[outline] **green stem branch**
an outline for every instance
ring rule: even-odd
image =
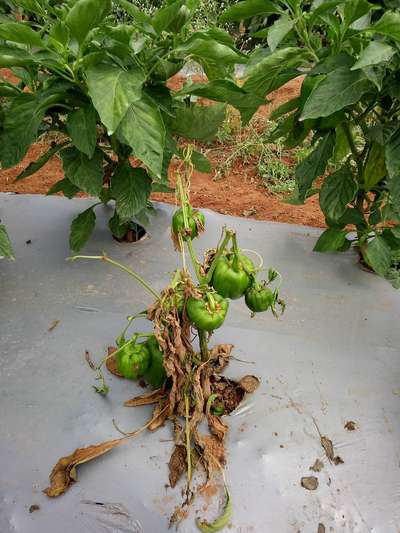
[[[219,259],[222,255],[226,248],[234,233],[230,230],[226,230],[225,228],[225,236],[214,257],[209,269],[205,280],[208,285],[211,281],[213,273],[216,267],[217,263]]]
[[[119,268],[127,273],[131,276],[152,294],[156,299],[160,300],[160,296],[158,292],[153,289],[141,276],[131,269],[114,260],[111,259],[104,254],[101,256],[93,256],[79,255],[68,258],[69,260],[74,261],[78,259],[101,260],[111,264]]]

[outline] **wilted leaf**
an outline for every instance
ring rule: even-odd
[[[70,455],[61,458],[54,467],[50,475],[50,486],[43,491],[48,497],[56,497],[62,494],[67,490],[71,483],[75,482],[77,479],[76,467],[81,464],[88,462],[108,452],[123,442],[126,438],[121,438],[82,448],[78,448]]]
[[[226,499],[224,508],[222,513],[217,519],[212,522],[203,521],[199,519],[196,519],[196,524],[199,529],[204,533],[212,533],[217,532],[224,528],[228,525],[232,515],[232,503],[231,499],[230,494],[227,487],[225,485],[225,495]]]
[[[169,481],[171,488],[174,488],[181,477],[187,468],[187,456],[186,447],[182,445],[176,445],[170,459],[168,467],[169,467]]]
[[[166,393],[164,389],[157,389],[157,390],[137,396],[131,399],[124,402],[124,406],[129,407],[135,407],[139,406],[148,405],[160,402],[161,400],[165,399]]]

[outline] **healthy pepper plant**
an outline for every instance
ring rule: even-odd
[[[274,289],[266,288],[280,277],[272,268],[268,272],[268,279],[259,284],[257,277],[263,268],[262,259],[256,267],[245,250],[239,250],[236,233],[224,227],[221,239],[216,248],[206,251],[202,262],[197,256],[192,242],[204,228],[205,220],[203,215],[192,208],[188,196],[192,171],[192,150],[190,146],[185,151],[185,167],[180,169],[177,176],[177,197],[180,207],[173,215],[171,229],[172,239],[182,258],[182,267],[177,269],[167,287],[159,293],[134,271],[106,256],[75,256],[70,259],[102,260],[122,269],[144,286],[155,300],[145,311],[129,317],[127,325],[117,338],[115,347],[109,348],[109,352],[99,365],[91,364],[102,384],[95,390],[103,394],[109,393],[102,370],[103,363],[115,375],[131,380],[144,379],[154,390],[127,401],[125,405],[130,407],[155,404],[152,418],[144,427],[129,433],[123,432],[122,438],[76,450],[70,456],[61,458],[50,475],[50,485],[44,492],[51,497],[61,495],[76,478],[76,466],[103,454],[146,429],[154,431],[168,420],[172,423],[175,443],[169,464],[169,480],[172,488],[186,472],[186,486],[183,503],[171,516],[171,523],[176,525],[185,517],[185,507],[191,503],[198,489],[194,488],[193,477],[197,467],[202,466],[206,474],[206,483],[215,472],[223,475],[224,445],[228,428],[225,417],[239,405],[245,394],[253,392],[260,384],[256,376],[246,376],[237,381],[223,377],[222,372],[230,360],[233,345],[221,344],[210,348],[209,343],[212,333],[223,325],[229,310],[229,300],[243,297],[252,313],[271,310],[278,304],[283,308],[284,304],[279,298],[278,286]],[[231,516],[232,504],[224,476],[226,503],[220,516],[213,523],[197,519],[197,526],[202,531],[218,531],[227,525]],[[136,331],[129,339],[128,330],[138,317],[146,317],[151,323],[151,332]],[[208,424],[208,435],[199,427],[205,419]],[[176,225],[177,213],[181,222]]]
[[[1,109],[0,126],[0,161],[3,168],[13,167],[21,162],[33,142],[45,134],[52,141],[49,150],[20,173],[16,180],[24,179],[36,172],[53,157],[60,157],[65,177],[48,190],[48,194],[61,192],[69,199],[81,191],[100,199],[71,222],[70,247],[76,252],[85,244],[95,226],[97,206],[111,202],[115,208],[108,224],[114,236],[121,238],[139,222],[145,220],[150,207],[149,196],[152,191],[171,191],[168,185],[168,169],[172,156],[182,156],[177,143],[179,138],[208,140],[214,136],[225,115],[225,100],[212,107],[196,105],[190,97],[181,95],[169,89],[167,80],[190,62],[196,62],[203,67],[209,79],[217,79],[235,93],[238,107],[243,106],[247,94],[231,80],[234,64],[246,62],[246,57],[236,49],[230,36],[220,29],[212,28],[195,32],[191,31],[191,20],[200,0],[168,0],[150,16],[126,0],[86,0],[50,2],[46,0],[14,0],[15,7],[23,10],[25,21],[0,21],[0,67],[9,67],[21,82],[15,85],[3,80],[0,84]],[[210,171],[210,163],[201,153],[194,153],[193,162],[199,170]],[[112,7],[124,12],[124,23],[120,23]]]
[[[300,204],[317,193],[328,229],[322,233],[314,249],[319,252],[348,250],[353,244],[357,249],[363,266],[390,280],[395,287],[400,287],[400,77],[400,9],[397,1],[337,0],[333,1],[275,0],[271,1],[245,0],[228,9],[222,16],[223,21],[243,19],[262,14],[272,21],[264,30],[257,32],[261,45],[254,53],[243,88],[264,97],[290,80],[304,75],[300,95],[273,111],[272,118],[281,120],[270,141],[283,137],[288,148],[294,147],[311,139],[312,151],[296,168],[297,193],[290,201]]]

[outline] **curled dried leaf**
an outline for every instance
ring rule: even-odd
[[[249,375],[242,377],[238,384],[246,393],[251,393],[255,391],[259,386],[260,385],[260,381],[256,376],[250,375]]]
[[[111,440],[99,444],[77,449],[70,455],[61,458],[54,467],[50,475],[50,486],[43,491],[48,497],[56,497],[64,493],[72,483],[76,481],[77,477],[76,467],[81,464],[88,462],[108,452],[123,442],[126,438],[121,438],[119,439]]]
[[[123,375],[117,371],[117,363],[115,357],[112,356],[113,353],[117,351],[117,347],[110,347],[112,346],[108,347],[108,357],[106,360],[106,367],[109,371],[109,372],[118,377],[123,377]]]
[[[166,394],[165,390],[162,388],[138,396],[124,402],[124,406],[129,407],[135,407],[140,406],[149,405],[160,402],[161,400],[165,399]]]
[[[169,463],[169,480],[171,488],[174,488],[179,480],[183,474],[187,469],[187,456],[186,447],[183,445],[176,445],[171,456]]]
[[[216,436],[220,441],[224,440],[229,428],[226,424],[224,424],[219,416],[214,415],[209,412],[207,417],[209,428],[212,434]]]
[[[319,484],[318,479],[314,476],[310,476],[308,477],[302,477],[301,480],[301,486],[306,489],[309,490],[315,490],[317,489]]]
[[[156,406],[153,411],[152,420],[148,427],[149,431],[154,431],[163,425],[168,416],[169,406],[168,401],[166,402],[159,402]]]

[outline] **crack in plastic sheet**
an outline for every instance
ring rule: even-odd
[[[98,502],[90,500],[82,500],[81,503],[87,506],[87,512],[84,520],[88,532],[99,533],[145,533],[139,521],[133,518],[128,510],[123,504],[108,502]]]

